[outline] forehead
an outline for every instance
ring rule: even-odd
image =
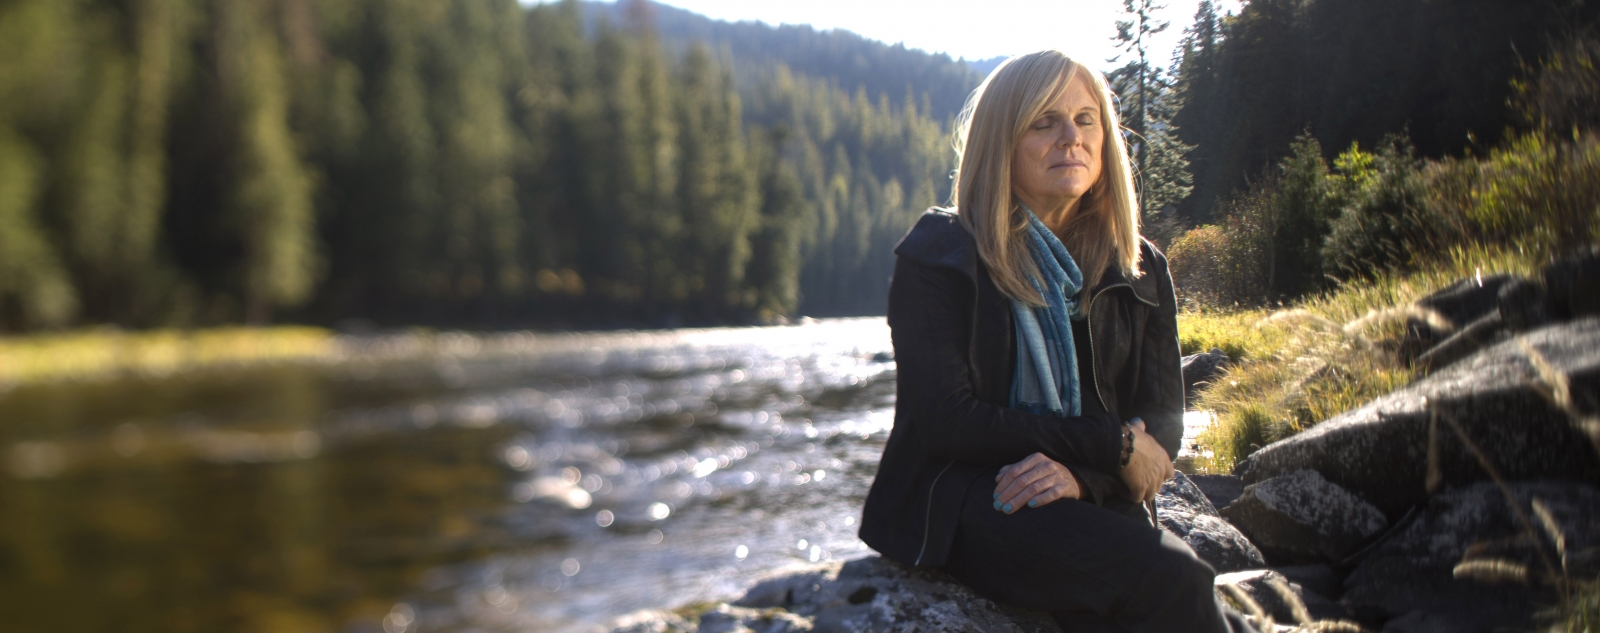
[[[1089,79],[1080,72],[1072,75],[1060,94],[1045,107],[1046,111],[1078,111],[1087,109],[1098,110],[1100,103]]]

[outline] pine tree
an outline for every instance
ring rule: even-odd
[[[1125,12],[1129,19],[1116,21],[1117,34],[1113,39],[1124,52],[1138,56],[1112,74],[1118,94],[1124,101],[1120,108],[1124,114],[1122,124],[1129,131],[1134,149],[1134,164],[1141,175],[1148,171],[1150,149],[1147,137],[1150,127],[1149,117],[1152,103],[1161,89],[1160,69],[1152,65],[1148,57],[1149,38],[1166,30],[1170,23],[1156,19],[1154,13],[1167,8],[1151,0],[1124,0]],[[1120,55],[1107,61],[1115,62]]]
[[[1123,0],[1129,19],[1117,22],[1118,34],[1114,38],[1126,53],[1135,54],[1138,58],[1111,73],[1109,79],[1120,98],[1119,117],[1124,126],[1133,157],[1141,205],[1147,226],[1159,233],[1172,233],[1174,228],[1163,224],[1163,210],[1173,210],[1192,191],[1192,179],[1186,154],[1194,148],[1179,141],[1172,119],[1181,106],[1180,96],[1166,70],[1151,63],[1148,57],[1149,38],[1166,30],[1170,23],[1156,19],[1155,13],[1166,8],[1149,0]],[[1171,225],[1170,214],[1166,214],[1166,225]],[[1171,235],[1158,235],[1159,242]]]

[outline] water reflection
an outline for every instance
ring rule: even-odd
[[[20,387],[0,397],[0,620],[19,630],[194,631],[281,631],[576,630],[623,611],[727,593],[772,567],[864,553],[853,527],[892,416],[894,363],[882,361],[890,343],[882,320],[843,320],[801,327],[684,331],[652,334],[440,336],[423,343],[403,337],[346,341],[354,360],[330,367],[264,369],[151,381]]]

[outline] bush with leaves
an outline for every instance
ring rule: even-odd
[[[1554,135],[1578,134],[1600,130],[1600,111],[1593,106],[1600,100],[1600,37],[1590,33],[1574,36],[1552,46],[1536,69],[1525,67],[1521,77],[1512,81],[1512,107],[1525,126]]]
[[[1464,235],[1458,219],[1444,207],[1430,203],[1428,183],[1423,177],[1422,163],[1404,137],[1390,136],[1375,154],[1364,154],[1355,146],[1335,163],[1344,179],[1341,210],[1331,224],[1322,252],[1323,268],[1329,275],[1342,279],[1366,277],[1384,270],[1411,270],[1440,248],[1460,242]]]
[[[1454,196],[1440,200],[1441,212],[1455,211],[1464,214],[1468,229],[1481,241],[1509,244],[1550,254],[1560,254],[1600,238],[1600,136],[1586,134],[1568,142],[1536,133],[1522,136],[1482,160],[1457,162],[1448,168],[1441,168],[1441,179],[1453,178]]]

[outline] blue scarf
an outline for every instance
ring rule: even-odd
[[[1044,280],[1029,278],[1044,300],[1045,307],[1034,307],[1015,299],[1011,300],[1016,326],[1016,364],[1010,398],[1010,408],[1032,413],[1071,416],[1081,415],[1079,375],[1071,319],[1080,319],[1078,297],[1083,281],[1080,270],[1061,242],[1037,217],[1031,210],[1024,206],[1029,218],[1027,243],[1031,255]]]

